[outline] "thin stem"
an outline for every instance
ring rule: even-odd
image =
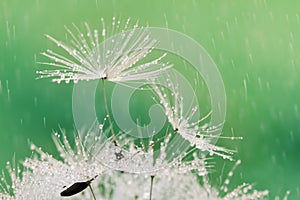
[[[92,188],[90,184],[89,183],[89,187],[90,189],[94,200],[96,200],[96,198]]]
[[[152,200],[152,196],[153,184],[154,177],[152,174],[151,179],[150,192],[150,196],[149,200]]]
[[[104,82],[104,78],[102,78],[102,85],[104,97],[104,102],[107,115],[108,121],[109,121],[110,127],[112,133],[113,141],[116,147],[117,146],[118,146],[116,139],[116,137],[113,129],[112,120],[111,120],[108,108],[106,93],[105,85]]]

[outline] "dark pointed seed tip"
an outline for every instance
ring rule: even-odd
[[[116,147],[118,146],[118,144],[116,140],[113,141],[113,142]]]
[[[78,193],[83,191],[85,189],[90,185],[90,181],[86,181],[88,182],[77,182],[72,185],[60,193],[61,196],[72,196]],[[64,188],[66,187],[65,185]]]

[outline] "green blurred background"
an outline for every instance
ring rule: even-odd
[[[47,151],[55,152],[50,134],[60,126],[70,131],[74,129],[72,114],[72,84],[55,84],[47,80],[35,80],[36,76],[35,72],[39,67],[35,62],[41,57],[38,53],[55,46],[45,38],[43,34],[49,34],[61,39],[65,38],[64,25],[79,24],[86,21],[94,27],[100,27],[101,16],[109,23],[113,15],[125,19],[131,17],[134,21],[139,20],[139,24],[174,29],[190,36],[200,43],[209,53],[218,66],[224,81],[227,97],[227,113],[224,131],[225,136],[237,135],[245,138],[241,141],[218,141],[238,151],[234,158],[242,160],[242,164],[236,171],[232,181],[233,187],[243,182],[254,183],[257,189],[270,189],[270,200],[278,195],[282,198],[287,190],[291,191],[290,199],[300,199],[300,112],[300,77],[300,1],[272,1],[262,0],[246,1],[242,0],[230,1],[198,1],[162,0],[142,1],[124,0],[120,1],[86,0],[0,0],[0,169],[5,168],[7,161],[11,161],[15,155],[17,161],[29,155],[28,139]],[[221,169],[230,169],[233,164],[216,158],[216,167],[213,176],[214,180],[221,176],[225,176]]]

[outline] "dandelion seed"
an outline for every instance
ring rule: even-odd
[[[113,137],[115,137],[112,121],[109,114],[105,88],[104,80],[115,82],[142,81],[155,77],[171,68],[173,65],[161,64],[161,60],[167,55],[165,54],[151,61],[143,63],[138,63],[152,51],[158,41],[152,39],[150,34],[146,28],[139,28],[137,23],[130,30],[130,19],[127,20],[122,30],[120,21],[113,18],[111,37],[107,39],[106,27],[102,18],[102,35],[103,41],[100,42],[98,30],[91,31],[89,25],[85,22],[85,32],[83,32],[74,24],[72,30],[66,27],[66,30],[70,37],[70,44],[64,43],[48,35],[45,36],[66,52],[64,54],[57,53],[49,49],[41,54],[53,62],[40,62],[40,64],[55,67],[58,69],[37,71],[41,78],[52,78],[52,81],[59,83],[63,81],[67,83],[71,81],[77,82],[83,80],[89,80],[102,79],[102,86],[104,93],[105,108]],[[115,145],[118,145],[114,138]]]
[[[170,89],[170,94],[161,86],[154,84],[152,87],[159,99],[158,102],[162,105],[164,109],[169,122],[173,128],[173,134],[177,133],[181,135],[183,139],[188,141],[191,145],[200,150],[209,152],[211,155],[215,154],[220,156],[226,159],[232,160],[231,155],[233,151],[212,144],[213,139],[220,137],[218,136],[214,136],[213,133],[219,131],[219,126],[213,127],[207,127],[207,124],[201,125],[201,123],[207,119],[211,113],[209,113],[201,119],[197,119],[198,115],[199,107],[198,105],[192,103],[187,106],[183,103],[186,103],[184,98],[180,94],[179,87],[172,82],[170,78],[166,78],[167,83],[164,85],[168,85],[168,89]]]
[[[94,200],[96,200],[96,198],[92,188],[90,184],[91,184],[91,183],[97,176],[85,182],[77,182],[72,185],[60,193],[61,196],[72,196],[83,191],[84,190],[88,187],[89,187],[92,193]]]
[[[56,67],[58,69],[37,71],[41,78],[52,78],[52,81],[59,83],[63,81],[68,82],[72,81],[77,82],[81,80],[86,80],[103,79],[114,82],[135,81],[146,80],[157,76],[161,73],[169,69],[173,65],[160,64],[161,60],[167,55],[165,54],[151,61],[140,64],[136,64],[149,54],[155,46],[158,41],[152,39],[150,34],[146,28],[138,28],[137,22],[130,30],[130,19],[125,24],[124,29],[121,29],[121,22],[113,23],[112,28],[111,37],[107,39],[106,30],[103,19],[102,36],[104,41],[100,42],[98,30],[91,31],[89,25],[85,22],[85,32],[82,32],[77,26],[73,25],[73,30],[65,28],[70,37],[70,44],[64,43],[48,35],[45,36],[66,52],[66,54],[61,54],[51,50],[42,53],[42,55],[54,62],[40,62],[40,64]]]

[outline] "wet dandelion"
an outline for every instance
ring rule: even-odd
[[[211,112],[210,112],[205,116],[199,119],[197,119],[198,116],[199,106],[195,104],[187,106],[184,104],[186,100],[181,96],[179,86],[172,82],[170,78],[166,78],[167,83],[165,84],[169,86],[170,93],[162,86],[154,83],[152,87],[158,99],[157,101],[163,106],[164,110],[169,122],[173,128],[173,134],[177,133],[185,140],[189,142],[191,146],[193,146],[197,149],[208,152],[212,155],[216,154],[217,155],[223,157],[221,158],[232,160],[233,151],[225,148],[217,146],[212,143],[215,138],[222,138],[218,135],[214,135],[213,133],[219,131],[219,126],[210,127],[206,124],[200,124],[203,122],[210,116]]]
[[[71,81],[77,82],[83,80],[101,80],[104,96],[105,108],[110,127],[113,137],[115,136],[111,118],[109,113],[107,101],[104,81],[110,81],[120,83],[130,81],[140,81],[144,82],[150,78],[155,77],[171,68],[172,65],[161,63],[161,60],[167,55],[165,54],[149,62],[141,63],[139,62],[148,55],[153,49],[158,41],[152,39],[150,33],[143,27],[139,28],[137,23],[130,30],[130,19],[127,20],[124,25],[114,17],[112,20],[112,28],[109,34],[102,18],[102,28],[101,35],[97,29],[92,31],[87,23],[85,23],[85,31],[83,32],[73,23],[73,30],[66,27],[66,31],[70,37],[70,44],[64,43],[48,35],[45,36],[60,48],[64,50],[66,54],[61,54],[51,50],[41,53],[53,62],[39,62],[40,64],[57,68],[58,69],[37,71],[36,73],[40,75],[39,78],[52,78],[52,81],[59,83],[63,81],[67,83]],[[115,145],[118,145],[114,138]],[[102,38],[102,43],[100,38]]]
[[[142,64],[136,64],[149,54],[153,49],[158,41],[152,39],[150,33],[143,27],[139,28],[137,23],[130,30],[130,18],[122,26],[122,22],[113,18],[111,33],[107,33],[107,29],[102,18],[102,30],[100,35],[98,30],[91,31],[89,25],[85,22],[85,34],[74,24],[73,27],[74,31],[66,27],[66,30],[70,37],[70,44],[66,44],[48,35],[45,36],[55,43],[58,47],[63,49],[67,54],[66,56],[62,54],[56,53],[52,50],[48,50],[41,54],[54,62],[40,62],[40,64],[56,67],[58,69],[37,71],[41,78],[52,78],[52,81],[59,83],[62,81],[68,82],[72,81],[77,82],[81,80],[89,80],[102,79],[114,82],[139,81],[155,77],[173,66],[166,64],[160,64],[161,60],[166,54],[149,62]],[[103,40],[101,43],[99,35]]]

